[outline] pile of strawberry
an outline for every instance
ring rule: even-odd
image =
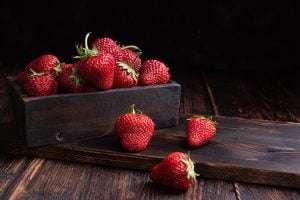
[[[129,108],[129,112],[121,115],[116,119],[115,126],[115,132],[119,139],[121,145],[123,149],[129,152],[138,152],[146,150],[150,143],[155,131],[155,124],[150,117],[140,112],[136,113],[133,105]],[[181,152],[173,152],[168,155],[159,163],[152,168],[150,176],[154,182],[178,190],[185,191],[195,183],[197,174],[194,169],[194,164],[189,155]],[[187,120],[186,132],[187,142],[191,148],[196,148],[203,145],[213,138],[216,132],[216,122],[211,120],[213,119],[202,116],[193,116]]]
[[[79,59],[71,64],[61,63],[55,55],[44,55],[40,56],[29,63],[22,72],[17,75],[16,80],[19,85],[23,87],[26,92],[29,96],[45,96],[55,94],[59,92],[74,93],[86,92],[93,90],[106,90],[114,88],[120,88],[133,87],[139,85],[154,85],[167,83],[170,79],[169,68],[163,63],[157,60],[152,59],[142,62],[140,56],[142,51],[136,46],[132,45],[120,47],[115,41],[110,38],[105,37],[95,39],[92,43],[92,49],[88,45],[88,40],[90,33],[85,36],[85,42],[84,46],[77,46],[76,48],[78,55],[73,58]]]

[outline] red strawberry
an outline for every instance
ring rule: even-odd
[[[165,157],[162,161],[153,167],[151,171],[150,178],[156,183],[175,189],[184,191],[191,187],[196,181],[196,176],[199,176],[198,175],[194,170],[194,164],[190,157],[186,154],[179,152],[173,152]]]
[[[24,84],[24,88],[28,95],[31,96],[46,96],[54,94],[57,92],[57,83],[55,79],[52,74],[42,73],[38,73],[33,70],[29,70],[32,72],[26,78]]]
[[[117,62],[117,68],[115,72],[114,79],[114,88],[119,88],[132,87],[137,85],[138,75],[135,71],[135,70],[125,63],[119,62]]]
[[[86,91],[88,89],[87,84],[87,82],[83,79],[79,73],[78,69],[73,66],[71,65],[73,64],[66,64],[61,72],[61,73],[59,77],[59,85],[62,89],[64,91],[73,93],[77,93]]]
[[[142,151],[146,149],[154,133],[155,124],[154,123],[151,118],[143,114],[138,114],[135,112],[134,105],[132,105],[129,112],[118,117],[115,123],[115,131],[119,138],[122,146],[124,149],[130,152],[137,152]]]
[[[114,57],[110,54],[105,53],[101,53],[97,56],[95,56],[88,58],[82,62],[78,69],[79,69],[81,75],[88,80],[97,88],[103,90],[111,89],[113,85],[115,69],[116,69],[116,65]]]
[[[81,60],[77,63],[80,74],[87,80],[91,82],[96,88],[103,90],[111,89],[113,85],[114,78],[114,74],[116,69],[116,63],[115,59],[111,54],[104,52],[100,52],[100,53],[95,49],[89,49],[87,40],[90,34],[91,33],[88,33],[85,38],[85,47],[83,47],[78,48],[77,46],[77,51],[79,55],[74,58],[81,58]]]
[[[141,60],[139,56],[140,55],[140,51],[139,53],[135,53],[135,52],[126,47],[123,47],[122,52],[122,57],[121,61],[126,63],[132,67],[136,72],[139,72],[141,68],[142,64],[141,65]]]
[[[92,43],[92,47],[96,49],[100,52],[104,52],[109,53],[114,56],[114,57],[116,60],[120,60],[122,57],[122,53],[121,49],[116,42],[112,39],[107,37],[102,37],[104,38],[98,38]]]
[[[186,131],[188,143],[191,147],[197,147],[202,145],[209,141],[211,139],[212,139],[216,132],[216,122],[212,121],[212,119],[206,118],[202,116],[195,116],[189,119],[188,119]]]
[[[19,72],[16,77],[16,81],[18,85],[23,86],[26,76],[26,74],[24,70],[20,72]]]
[[[57,57],[53,55],[49,54],[44,55],[40,56],[29,63],[25,68],[25,70],[27,74],[30,73],[30,69],[31,69],[38,73],[51,73],[54,75],[56,74],[55,67],[60,63]]]
[[[143,65],[140,72],[140,80],[139,80],[141,85],[150,85],[163,84],[167,83],[170,79],[170,76],[168,67],[163,63],[157,60],[146,60],[143,64]]]

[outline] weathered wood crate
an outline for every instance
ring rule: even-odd
[[[115,118],[120,114],[126,112],[129,105],[134,104],[146,114],[150,116],[154,120],[157,129],[175,126],[178,124],[181,86],[174,81],[167,84],[154,86],[141,86],[130,88],[91,92],[86,93],[66,94],[60,94],[42,97],[28,97],[15,82],[13,77],[7,77],[8,92],[10,95],[15,117],[15,126],[18,129],[14,135],[9,136],[10,140],[17,140],[29,147],[36,146],[69,142],[74,142],[83,139],[104,135],[112,131]]]

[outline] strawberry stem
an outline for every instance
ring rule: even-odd
[[[92,32],[88,32],[85,36],[85,41],[84,45],[85,43],[85,48],[88,49],[89,49],[88,44],[88,39],[91,33]]]
[[[129,106],[128,113],[136,114],[135,108],[135,104],[133,104]]]
[[[134,45],[128,45],[120,47],[123,49],[129,49],[133,51],[139,55],[143,54],[142,53],[142,51],[138,46]]]
[[[85,36],[84,44],[84,48],[81,44],[80,46],[76,45],[76,51],[78,55],[79,56],[74,56],[74,58],[81,58],[95,56],[99,54],[97,53],[99,53],[97,49],[93,48],[94,49],[90,49],[88,46],[88,39],[91,33],[92,32],[88,32]]]

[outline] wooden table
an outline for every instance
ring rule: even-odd
[[[147,173],[143,172],[97,166],[36,158],[14,157],[1,153],[0,158],[0,199],[101,199],[244,199],[296,199],[300,199],[300,191],[284,188],[223,181],[217,180],[199,179],[197,185],[185,193],[175,193],[171,191],[163,190],[152,184]],[[299,72],[280,72],[271,74],[250,72],[207,72],[194,71],[187,73],[175,73],[174,78],[184,85],[180,113],[185,114],[192,113],[211,114],[273,120],[290,121],[300,122],[300,91],[298,87]],[[3,88],[3,76],[0,82],[0,124],[9,123],[11,119],[11,113],[7,106],[9,102]]]

